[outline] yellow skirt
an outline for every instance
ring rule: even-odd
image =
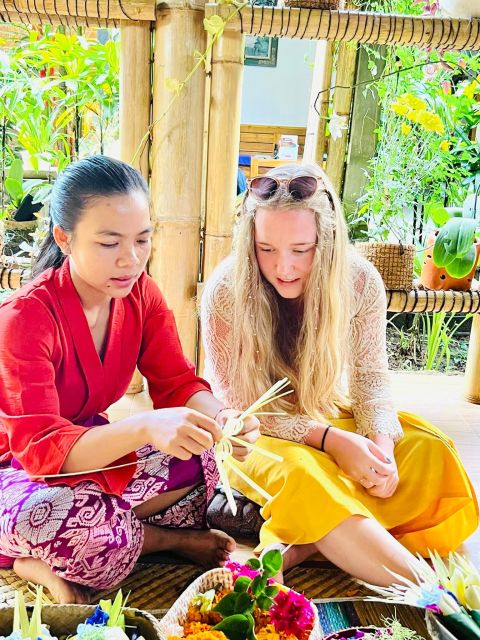
[[[401,412],[399,418],[404,430],[404,438],[396,445],[395,454],[400,480],[396,493],[388,499],[373,498],[357,483],[344,476],[330,455],[306,445],[261,435],[258,442],[260,446],[283,456],[283,463],[276,462],[255,452],[251,453],[245,462],[237,463],[238,467],[273,497],[268,501],[230,470],[229,478],[233,487],[263,507],[261,513],[265,521],[260,533],[260,549],[275,542],[291,544],[304,544],[318,541],[348,517],[358,515],[374,518],[412,552],[428,556],[428,549],[435,549],[442,555],[454,550],[477,529],[479,513],[475,493],[453,442],[437,428],[415,415]],[[350,431],[355,431],[355,421],[351,416],[331,420],[334,426]]]

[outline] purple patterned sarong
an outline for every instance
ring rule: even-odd
[[[164,511],[148,518],[144,521],[161,527],[188,528],[206,528],[206,506],[212,496],[218,479],[212,450],[186,461],[171,457],[146,446],[137,451],[140,463],[121,497],[104,493],[95,483],[85,481],[75,486],[51,486],[30,480],[25,472],[11,467],[0,469],[0,567],[12,566],[13,559],[20,557],[33,557],[43,560],[54,573],[67,580],[99,589],[111,587],[122,581],[132,570],[141,552],[144,536],[143,524],[135,515],[133,508],[162,493],[196,485],[190,494]]]

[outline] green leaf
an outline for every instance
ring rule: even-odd
[[[455,259],[449,264],[445,268],[447,272],[451,277],[458,278],[462,278],[469,274],[473,267],[475,263],[476,257],[476,249],[474,245],[472,245],[467,253],[460,256]]]
[[[273,586],[267,586],[265,589],[265,595],[271,598],[273,598],[277,595],[279,591],[278,587],[271,585]]]
[[[439,232],[436,239],[433,252],[433,257],[434,261],[437,266],[446,266],[469,251],[472,245],[475,236],[476,220],[461,218],[451,218]]]
[[[246,593],[239,593],[235,605],[235,609],[234,613],[240,613],[245,614],[243,613],[252,612],[254,603],[251,597]]]
[[[8,177],[10,178],[6,178],[4,184],[5,190],[11,199],[13,203],[17,206],[19,205],[22,199],[23,195],[23,187],[22,183],[15,179]]]
[[[240,614],[236,614],[228,617],[223,620],[214,627],[215,630],[221,631],[231,640],[245,640],[251,629],[251,621],[246,615]]]
[[[253,579],[251,586],[251,590],[254,596],[257,597],[263,593],[267,584],[267,575],[260,575]]]
[[[253,581],[249,578],[245,576],[241,576],[237,578],[237,579],[234,586],[234,591],[239,593],[246,592],[250,586],[252,582]]]
[[[259,559],[255,558],[250,558],[246,563],[246,565],[255,570],[259,570],[261,567],[261,563]]]
[[[278,549],[274,549],[269,551],[263,556],[261,561],[263,566],[264,571],[264,575],[268,577],[272,577],[276,575],[282,568],[283,560],[281,553]]]
[[[236,602],[238,598],[241,594],[235,592],[231,592],[224,596],[220,601],[213,609],[215,611],[221,614],[225,618],[231,616],[235,613]]]
[[[446,223],[450,217],[447,211],[442,203],[436,202],[438,203],[430,203],[426,205],[424,211],[426,220],[430,219],[439,227]]]
[[[8,177],[21,183],[23,182],[23,169],[22,160],[19,158],[15,158],[11,165],[8,173]]]
[[[256,599],[256,603],[259,608],[263,610],[269,610],[273,604],[273,600],[267,596],[265,595],[261,595]]]

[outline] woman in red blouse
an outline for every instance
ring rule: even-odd
[[[83,585],[96,588],[110,587],[129,575],[140,555],[168,549],[210,566],[222,565],[236,543],[223,532],[205,528],[205,511],[218,479],[211,446],[221,438],[221,427],[229,416],[240,413],[226,408],[212,395],[208,383],[195,375],[193,366],[183,355],[172,314],[157,286],[144,271],[150,254],[152,233],[147,185],[135,168],[99,155],[74,163],[61,174],[52,192],[50,229],[34,268],[35,279],[10,297],[0,309],[0,566],[12,566],[21,577],[45,585],[59,602],[81,602],[86,596]],[[147,380],[154,409],[109,424],[104,412],[125,393],[136,366]],[[253,443],[258,436],[258,420],[247,420],[241,437]],[[233,455],[243,460],[248,450],[237,446]]]

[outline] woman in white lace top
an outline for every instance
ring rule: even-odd
[[[430,547],[443,554],[457,547],[478,525],[478,509],[474,492],[452,442],[436,428],[417,416],[397,412],[390,395],[385,340],[386,304],[384,286],[375,268],[350,248],[341,205],[323,171],[314,165],[291,165],[279,167],[252,181],[239,213],[233,255],[220,264],[207,283],[202,297],[202,330],[206,353],[205,376],[227,406],[248,406],[276,381],[287,376],[294,391],[268,409],[285,415],[263,416],[260,445],[282,456],[282,464],[254,452],[240,467],[273,497],[267,501],[234,473],[229,475],[233,486],[260,505],[265,522],[260,532],[260,549],[275,543],[293,545],[284,553],[284,570],[318,551],[353,576],[379,585],[391,584],[392,576],[385,568],[409,576],[414,552],[425,554]],[[342,384],[345,373],[349,386]]]

